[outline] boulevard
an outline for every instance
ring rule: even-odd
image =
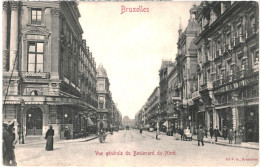
[[[54,142],[54,151],[45,151],[45,142],[20,145],[15,149],[18,166],[88,166],[140,166],[157,166],[161,165],[166,166],[181,166],[186,165],[199,166],[203,165],[212,166],[227,166],[231,165],[246,166],[244,165],[255,166],[258,162],[258,150],[217,145],[207,143],[203,146],[198,146],[196,141],[189,141],[175,140],[172,136],[160,135],[160,140],[155,140],[155,133],[144,131],[141,135],[138,130],[131,129],[129,130],[123,130],[112,133],[114,135],[108,134],[105,143],[100,143],[97,138],[89,141],[83,140],[71,140]]]

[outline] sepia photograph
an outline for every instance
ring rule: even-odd
[[[2,52],[1,56],[2,92],[2,166],[76,166],[99,167],[135,167],[212,166],[259,166],[259,1],[186,1],[164,0],[94,0],[84,1],[24,0],[18,1],[6,0],[1,2],[2,26]]]

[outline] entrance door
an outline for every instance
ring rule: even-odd
[[[26,123],[27,131],[27,135],[42,135],[42,122],[43,124],[42,112],[40,108],[36,107],[34,108],[32,108],[28,110],[27,114]]]

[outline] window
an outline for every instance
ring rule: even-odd
[[[255,26],[255,17],[253,15],[250,19],[250,28],[254,28]]]
[[[104,84],[99,84],[99,90],[104,90]]]
[[[99,97],[98,102],[99,100],[99,107],[98,105],[99,109],[104,109],[104,97]]]
[[[29,43],[28,54],[28,71],[31,72],[43,72],[43,57],[44,53],[43,48],[43,43],[37,42],[33,43]]]
[[[31,23],[34,24],[41,25],[42,17],[41,19],[42,9],[32,9],[31,12]]]

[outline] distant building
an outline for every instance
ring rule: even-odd
[[[170,60],[162,60],[161,68],[160,68],[159,72],[160,82],[159,80],[160,92],[160,105],[159,103],[160,109],[159,113],[160,117],[161,123],[165,122],[167,117],[168,107],[167,103],[168,97],[168,76],[173,68],[173,62]]]
[[[122,124],[124,128],[127,126],[131,127],[132,129],[135,125],[135,120],[134,119],[130,119],[128,116],[124,116],[123,121],[122,119]]]

